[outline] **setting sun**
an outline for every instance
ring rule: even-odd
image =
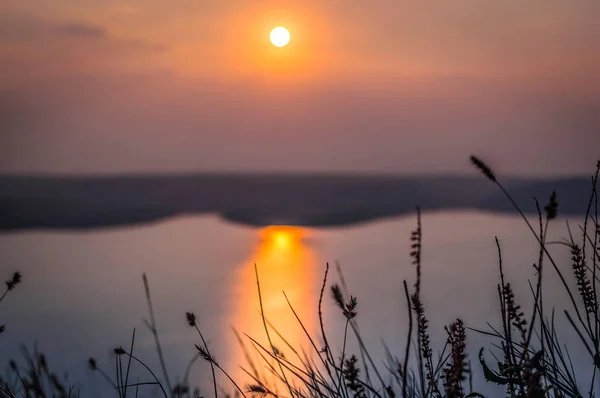
[[[270,34],[270,39],[271,43],[277,47],[282,47],[288,44],[290,40],[291,36],[289,31],[285,27],[280,26],[273,29]]]

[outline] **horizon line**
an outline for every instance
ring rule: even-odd
[[[321,177],[346,178],[476,178],[482,175],[476,170],[461,172],[408,172],[386,171],[303,171],[299,170],[285,171],[263,171],[259,170],[253,171],[213,170],[215,171],[141,171],[80,173],[62,172],[14,172],[10,173],[0,172],[0,179],[117,179],[154,178],[211,177]],[[593,174],[580,174],[538,175],[519,175],[511,174],[500,174],[501,178],[516,180],[565,180],[587,178]]]

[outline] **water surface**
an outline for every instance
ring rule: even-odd
[[[97,358],[99,364],[109,370],[115,361],[111,348],[129,345],[132,331],[136,327],[136,354],[153,366],[158,366],[153,339],[141,318],[148,318],[141,275],[147,273],[161,338],[172,381],[183,378],[188,361],[194,357],[199,337],[185,322],[185,312],[193,312],[215,358],[239,380],[248,380],[238,365],[250,369],[233,331],[237,329],[246,345],[250,343],[245,333],[267,347],[260,310],[254,266],[258,269],[264,312],[269,322],[293,345],[311,349],[285,298],[284,291],[309,333],[319,334],[317,302],[327,261],[331,264],[329,281],[340,281],[333,264],[339,262],[351,294],[358,297],[358,321],[366,343],[379,363],[384,359],[383,339],[395,354],[403,353],[407,328],[407,310],[401,281],[414,283],[415,271],[411,263],[409,235],[417,220],[411,215],[357,226],[331,229],[278,227],[256,228],[227,223],[215,216],[184,216],[146,226],[75,232],[25,232],[0,234],[1,276],[20,269],[25,282],[0,305],[0,320],[8,326],[0,341],[0,363],[19,356],[18,344],[37,344],[57,370],[69,370],[71,378],[97,393],[107,386],[98,377],[85,369],[88,356]],[[446,340],[442,326],[461,316],[470,327],[486,328],[486,320],[498,325],[497,291],[498,275],[495,235],[503,246],[506,272],[516,288],[517,298],[529,303],[528,278],[533,278],[532,265],[539,255],[534,239],[520,218],[473,211],[424,213],[423,294],[436,349]],[[326,329],[334,350],[340,350],[344,319],[326,290],[323,308]],[[192,370],[191,380],[210,396],[210,370],[199,360]],[[555,277],[549,272],[547,299],[562,304],[563,297]],[[483,340],[474,332],[468,334],[473,355]],[[563,219],[550,229],[555,238],[566,232]],[[273,344],[289,355],[285,343],[273,332]],[[218,384],[228,391],[233,388],[221,375]],[[568,261],[568,253],[557,251],[557,259]],[[357,347],[354,339],[349,339],[350,349]],[[257,352],[251,349],[251,358],[256,358]],[[574,348],[574,356],[583,354]]]

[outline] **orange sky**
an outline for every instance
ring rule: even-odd
[[[600,120],[600,3],[589,1],[464,1],[333,0],[129,1],[105,0],[5,0],[0,7],[0,119],[4,127],[0,135],[0,172],[114,172],[242,170],[433,172],[465,170],[465,158],[473,151],[489,157],[516,173],[526,170],[535,174],[579,173],[590,170],[598,156]],[[268,43],[268,31],[276,25],[284,25],[292,32],[292,42],[279,50]]]

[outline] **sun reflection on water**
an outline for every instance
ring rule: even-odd
[[[250,336],[268,350],[269,346],[260,312],[259,299],[254,265],[257,267],[260,284],[264,314],[270,327],[269,331],[273,345],[287,358],[294,363],[299,362],[287,345],[288,343],[296,349],[303,347],[308,351],[308,341],[301,327],[286,300],[286,296],[306,329],[312,334],[315,325],[314,318],[316,313],[315,280],[315,255],[306,240],[310,231],[299,227],[271,226],[260,230],[258,245],[253,256],[240,271],[235,282],[236,290],[232,326],[238,331],[244,342],[250,358],[254,359],[261,378],[266,376],[272,387],[281,390],[282,386],[277,384],[269,371],[264,369],[266,365],[245,335]],[[250,383],[252,379],[238,367],[243,367],[251,373],[254,373],[241,347],[230,347],[229,364],[233,374]]]

